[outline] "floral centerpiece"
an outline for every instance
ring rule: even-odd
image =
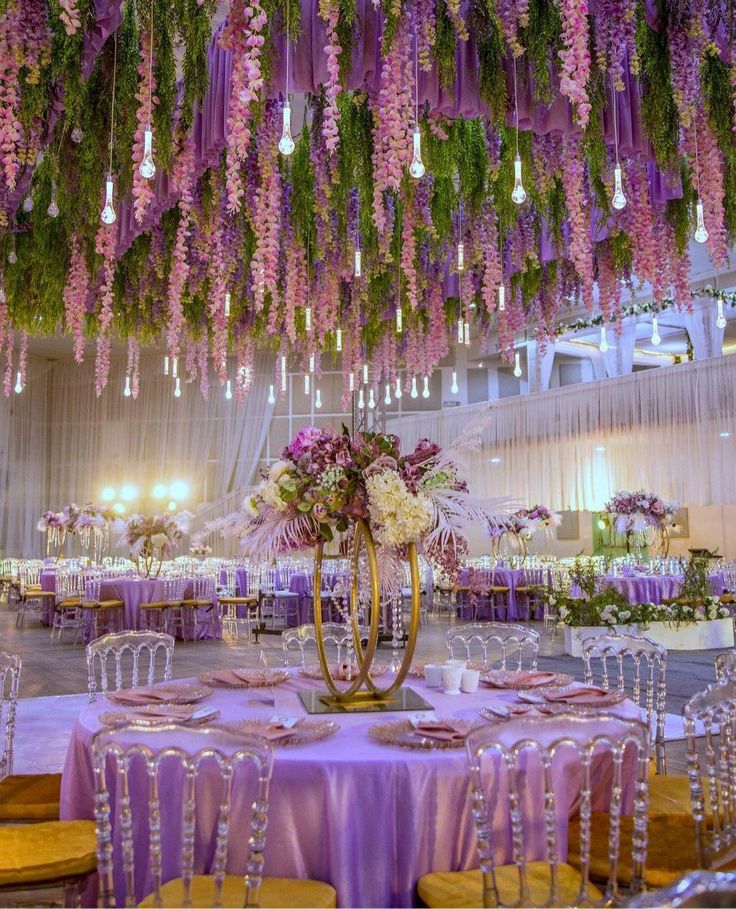
[[[674,524],[674,515],[679,507],[677,502],[666,502],[656,494],[642,490],[634,492],[619,491],[606,502],[604,509],[611,517],[614,530],[625,537],[627,552],[630,551],[632,540],[639,549],[649,542],[653,542],[658,536],[662,543],[663,555],[668,551],[668,531]]]
[[[198,558],[206,558],[212,554],[212,549],[209,545],[205,544],[202,534],[197,534],[192,536],[189,552],[191,556]]]
[[[67,530],[62,512],[54,512],[50,510],[44,513],[38,521],[36,527],[38,531],[47,534],[47,556],[50,556],[52,548],[57,550],[57,561],[61,556],[61,548],[65,541]]]
[[[96,560],[109,541],[109,525],[115,516],[111,509],[88,502],[82,509],[74,503],[69,503],[59,512],[46,511],[37,523],[37,530],[47,533],[47,548],[59,547],[58,559],[67,535],[76,534],[83,548],[88,549],[94,533],[95,554]]]
[[[120,521],[118,526],[122,533],[122,539],[129,546],[131,558],[136,562],[139,573],[146,577],[150,576],[157,562],[156,575],[160,572],[162,560],[169,558],[176,552],[187,529],[191,516],[187,511],[176,515],[163,514],[154,516],[133,515],[126,521]]]
[[[515,516],[520,521],[525,522],[527,531],[532,535],[538,530],[543,529],[545,530],[553,526],[558,526],[561,520],[559,515],[543,505],[536,505],[530,508],[524,508],[517,511]]]

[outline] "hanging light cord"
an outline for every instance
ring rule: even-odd
[[[148,80],[149,86],[148,109],[148,129],[150,130],[152,126],[152,71],[153,49],[153,31],[154,9],[154,4],[155,0],[151,0],[149,31],[149,65]]]
[[[418,109],[419,105],[418,98],[418,32],[415,24],[415,92],[415,129],[418,129]]]
[[[612,107],[614,131],[615,157],[616,166],[619,166],[619,153],[618,146],[619,142],[618,137],[617,112],[616,93],[615,87],[611,78],[612,98]]]
[[[693,117],[694,136],[696,165],[696,183],[698,199],[700,199],[700,184],[699,161],[698,146],[697,125],[697,121],[695,117]]]
[[[109,162],[108,177],[111,178],[112,174],[114,134],[115,110],[116,78],[117,62],[117,29],[114,34],[114,50],[113,73],[112,95],[111,106],[110,141],[109,146]]]
[[[290,0],[286,0],[286,100],[287,106],[289,101],[289,66],[290,62],[289,58],[290,44]]]
[[[517,65],[516,56],[512,55],[513,63],[513,72],[514,94],[515,127],[516,133],[516,154],[519,155],[519,123],[518,102],[517,79]]]

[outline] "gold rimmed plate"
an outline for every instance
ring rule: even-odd
[[[486,686],[503,690],[537,690],[563,688],[572,684],[575,679],[572,675],[550,671],[537,670],[533,671],[515,671],[494,669],[482,672],[480,679]]]
[[[459,749],[463,748],[468,734],[479,724],[474,721],[459,719],[442,720],[438,718],[433,720],[420,720],[419,723],[428,728],[417,728],[417,722],[409,719],[394,720],[376,724],[369,728],[370,736],[383,744],[418,750]],[[457,735],[446,739],[435,737],[447,727],[451,727]],[[437,730],[433,735],[429,727],[435,726]]]
[[[161,683],[155,685],[129,689],[121,689],[116,692],[110,692],[106,695],[107,699],[117,704],[131,708],[142,706],[167,704],[174,705],[183,705],[197,703],[212,694],[211,687],[204,685],[173,683]],[[148,700],[138,700],[138,698],[145,698],[147,693],[151,695]],[[129,699],[132,693],[138,696],[134,700]],[[163,693],[163,697],[159,696],[158,692]]]
[[[101,725],[113,727],[120,727],[128,725],[152,726],[167,725],[173,723],[191,726],[204,725],[218,718],[220,714],[219,709],[205,707],[194,704],[184,705],[162,704],[160,705],[146,705],[126,711],[108,711],[100,714],[98,718]]]
[[[556,688],[552,689],[546,688],[540,691],[547,703],[563,706],[568,709],[573,708],[595,709],[613,706],[622,702],[627,698],[626,692],[617,690],[605,691],[596,687],[595,690],[603,692],[599,695],[587,695],[583,693],[592,686],[577,686],[562,689]],[[563,696],[570,699],[557,700]]]
[[[306,718],[293,718],[286,720],[274,720],[268,717],[256,717],[218,725],[218,727],[237,735],[260,735],[270,741],[275,747],[304,745],[323,740],[335,734],[340,728],[339,724],[333,720]]]
[[[242,689],[270,687],[276,686],[289,679],[289,673],[283,670],[264,671],[260,670],[211,670],[198,675],[198,681],[213,688]]]

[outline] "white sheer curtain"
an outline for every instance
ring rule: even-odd
[[[636,337],[636,329],[637,321],[636,317],[631,316],[623,319],[620,333],[608,338],[608,349],[602,355],[607,377],[615,377],[631,374],[633,367],[633,360]]]
[[[716,325],[717,313],[715,305],[712,301],[696,300],[693,305],[692,312],[685,312],[681,314],[681,318],[690,338],[693,348],[694,358],[698,360],[719,356],[722,351],[724,328],[720,328]]]
[[[445,446],[451,443],[471,421],[488,416],[482,449],[470,458],[471,490],[483,495],[512,497],[526,504],[540,502],[556,509],[598,510],[616,489],[644,487],[689,506],[736,503],[736,357],[725,357],[650,370],[629,375],[496,402],[389,420],[387,429],[401,436],[403,450],[426,436]]]

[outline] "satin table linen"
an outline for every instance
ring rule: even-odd
[[[108,631],[141,630],[145,627],[140,608],[141,604],[162,601],[165,596],[165,586],[163,578],[125,578],[104,578],[100,585],[100,599],[105,600],[115,599],[124,601],[124,606],[122,620],[118,610],[104,611],[98,618],[98,629],[101,634]],[[184,610],[184,621],[183,640],[221,638],[221,626],[216,603],[210,627],[197,630],[192,610]],[[55,572],[43,572],[41,579],[42,590],[55,590]],[[185,587],[184,598],[192,597],[194,591],[190,581]],[[51,606],[49,605],[46,621],[49,625],[52,619]],[[91,628],[85,628],[85,643],[89,642]],[[102,618],[107,618],[109,622],[103,622]]]
[[[467,759],[464,749],[420,751],[379,744],[368,735],[370,725],[408,714],[364,714],[334,715],[341,729],[331,738],[304,746],[275,748],[264,873],[273,876],[308,877],[331,883],[337,890],[339,906],[413,906],[417,878],[430,871],[463,870],[477,867],[476,838],[469,802]],[[99,727],[97,715],[113,706],[104,700],[83,711],[73,729],[62,780],[61,818],[92,819],[95,800],[90,741]],[[305,716],[297,691],[305,689],[324,690],[323,684],[305,679],[294,672],[286,683],[273,689],[274,705],[249,703],[271,698],[269,689],[216,690],[206,702],[221,709],[220,723],[256,715]],[[492,701],[513,702],[515,694],[484,688],[473,694],[450,697],[416,679],[409,685],[436,707],[438,717],[477,718],[479,708]],[[567,820],[576,813],[580,786],[575,774],[560,768],[556,781],[559,812],[558,844],[561,857],[565,856]],[[510,860],[511,837],[504,774],[500,765],[494,764],[499,798],[494,817],[502,846],[499,859]],[[246,842],[248,834],[243,810],[236,807],[248,801],[234,792],[229,873],[242,874],[245,869],[235,844]],[[534,858],[543,856],[544,830],[538,804],[522,804],[525,820],[534,826]],[[151,889],[146,848],[136,858],[137,900]],[[597,766],[593,775],[599,811],[606,808],[604,777],[610,773],[610,761]],[[197,845],[196,869],[201,873],[211,868],[211,839],[207,835]],[[164,830],[181,816],[181,804],[174,798],[162,801]],[[166,733],[166,743],[189,748],[186,731]],[[197,809],[213,824],[215,807],[200,803]],[[628,715],[639,715],[633,704],[626,702],[615,709]],[[113,827],[120,816],[120,805],[113,803],[111,812]],[[168,878],[176,874],[175,859],[170,853]],[[145,798],[145,789],[132,793],[132,798]]]
[[[681,575],[635,575],[607,576],[604,579],[605,586],[610,587],[622,593],[630,604],[648,603],[661,604],[664,599],[674,599],[679,595],[683,580]],[[709,576],[709,594],[714,595],[723,594],[724,586],[723,574],[719,572]]]
[[[519,569],[496,568],[494,576],[493,585],[508,587],[510,592],[506,595],[508,602],[508,609],[500,604],[500,596],[495,611],[497,620],[514,622],[526,620],[527,614],[527,606],[524,595],[519,594],[517,599],[516,588],[524,586],[550,586],[551,576],[548,569],[523,568]],[[458,616],[465,621],[472,621],[473,613],[469,593],[462,592],[458,594]],[[476,606],[476,620],[492,619],[488,598],[479,594]],[[468,569],[462,569],[459,575],[458,585],[463,586],[468,584]],[[530,618],[540,620],[543,616],[543,608],[540,604]]]

